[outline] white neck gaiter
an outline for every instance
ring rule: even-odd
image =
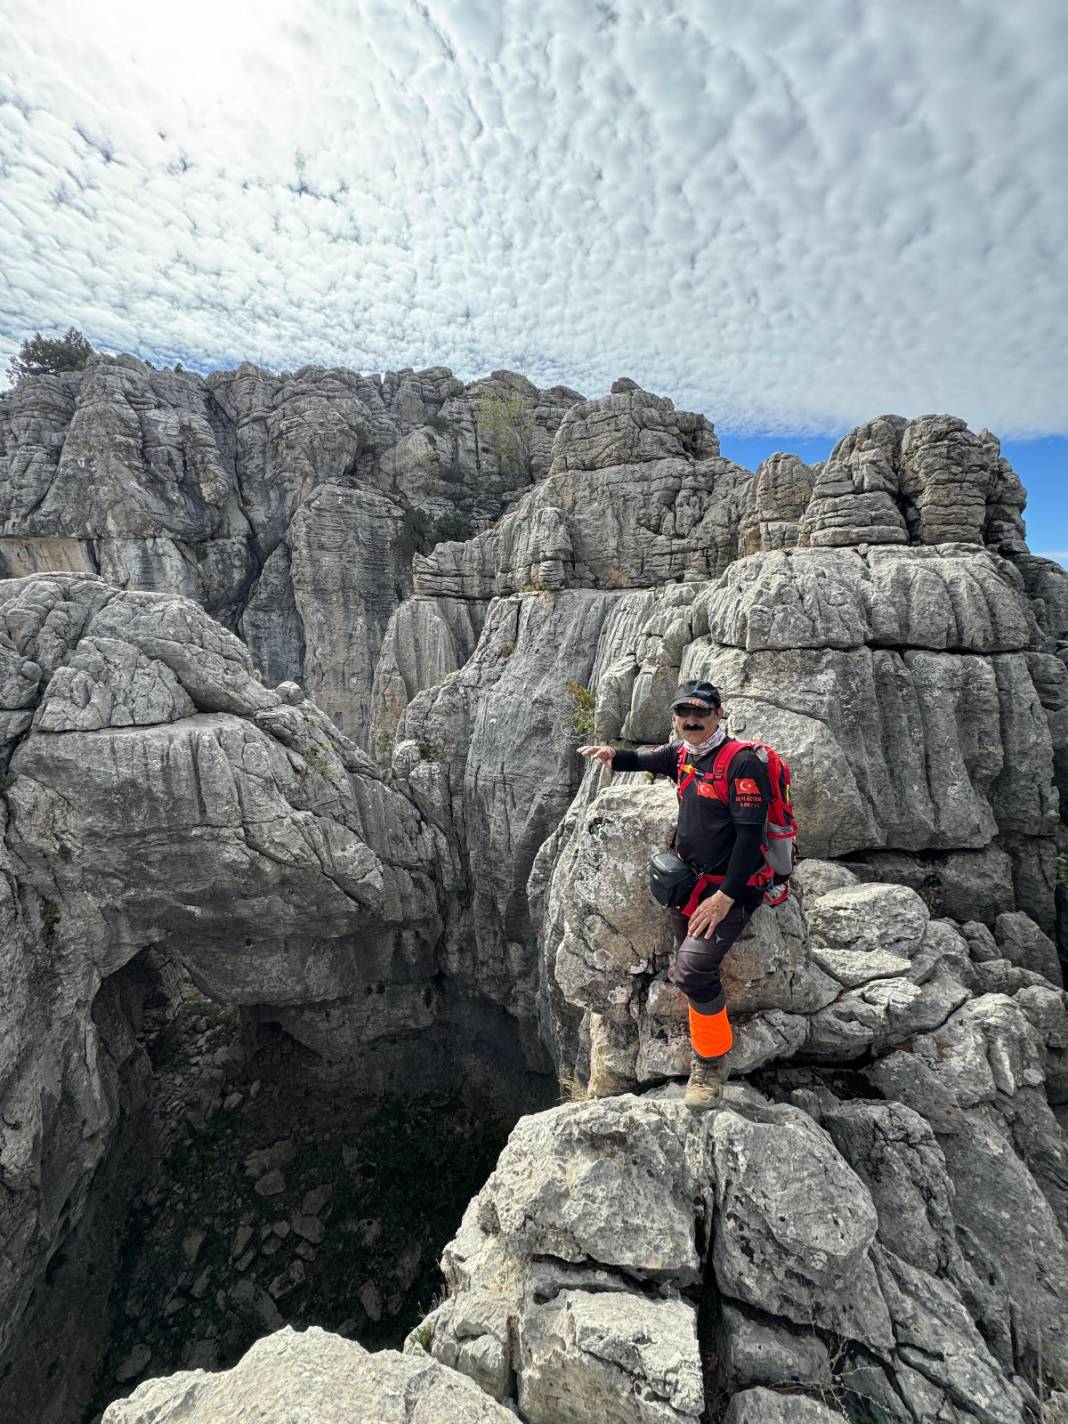
[[[721,723],[710,737],[700,743],[694,744],[683,735],[682,739],[689,753],[696,757],[703,756],[720,746],[726,739],[726,729]]]

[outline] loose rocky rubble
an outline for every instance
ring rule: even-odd
[[[521,1119],[442,1259],[449,1293],[409,1335],[403,1356],[365,1356],[314,1335],[274,1334],[233,1375],[154,1381],[108,1414],[126,1424],[213,1416],[220,1394],[258,1406],[257,1361],[278,1383],[345,1375],[357,1400],[433,1399],[436,1419],[519,1415],[533,1424],[877,1420],[1049,1424],[1068,1391],[1068,1021],[1061,966],[1068,943],[1068,576],[1025,546],[1022,489],[991,436],[950,417],[880,418],[848,434],[820,467],[777,455],[752,476],[722,459],[711,423],[623,381],[595,402],[493,380],[533,407],[537,452],[516,486],[498,465],[474,534],[386,573],[405,488],[447,401],[476,446],[471,396],[434,371],[371,387],[348,372],[278,378],[248,369],[195,388],[207,412],[182,446],[202,488],[196,498],[107,427],[96,446],[80,389],[44,384],[0,410],[14,493],[5,556],[67,567],[0,585],[5,797],[7,1028],[0,1036],[7,1300],[13,1330],[59,1246],[88,1222],[147,1070],[135,1030],[145,949],[185,969],[212,999],[239,1005],[244,1034],[280,1035],[294,1093],[348,1085],[422,1093],[442,1075],[535,1102],[549,1066],[577,1101]],[[770,740],[792,762],[803,857],[788,904],[759,912],[725,965],[737,1041],[723,1110],[695,1119],[678,1102],[687,1056],[685,1004],[670,981],[667,926],[641,890],[645,856],[671,832],[672,789],[579,763],[578,740],[660,741],[668,692],[686,676],[709,676],[723,688],[735,733]],[[299,1316],[313,1267],[336,1242],[346,1157],[297,1182],[302,1135],[293,1118],[234,1157],[233,1219],[178,1228],[168,1192],[135,1208],[168,1220],[174,1258],[164,1296],[189,1365],[228,1363],[235,1307],[259,1330]],[[150,521],[184,517],[216,488],[231,524],[194,534],[205,568],[223,568],[242,518],[273,542],[250,595],[235,572],[190,590],[244,633],[255,657],[186,598],[134,590],[160,576]],[[127,363],[101,363],[87,379],[113,414],[124,401],[143,431],[192,396]],[[131,474],[139,494],[107,528],[84,497],[61,532],[59,493],[20,531],[41,488],[63,490],[91,462],[105,488]],[[211,1122],[258,1120],[267,1076],[212,1083],[210,1115],[184,1142],[198,1170]],[[387,1301],[371,1277],[344,1286],[363,1345]],[[109,1368],[130,1380],[161,1367],[156,1345],[129,1333]],[[335,700],[340,666],[368,712]],[[125,571],[111,583],[81,571],[88,547],[103,568]],[[345,720],[353,741],[326,718],[293,677]],[[30,991],[44,974],[53,988],[47,1014]],[[227,1327],[184,1326],[223,1310]]]

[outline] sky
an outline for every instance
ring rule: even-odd
[[[880,413],[951,412],[1012,442],[1031,500],[1032,547],[1068,551],[1068,515],[1058,491],[1068,452],[1068,388],[1064,356],[1067,263],[1068,5],[1036,0],[570,0],[187,0],[175,7],[136,0],[51,0],[43,7],[0,1],[0,366],[30,332],[78,326],[98,348],[208,371],[249,359],[277,370],[313,363],[377,370],[445,364],[466,380],[501,367],[598,395],[620,374],[711,417],[725,438],[805,451]]]

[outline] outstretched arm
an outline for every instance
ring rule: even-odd
[[[675,744],[668,743],[654,748],[644,747],[637,750],[615,749],[613,759],[610,764],[615,771],[627,772],[632,771],[644,771],[668,776],[673,780],[677,779],[678,749]]]

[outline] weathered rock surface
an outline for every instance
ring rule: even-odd
[[[142,1384],[127,1400],[114,1403],[103,1413],[104,1424],[239,1424],[254,1419],[262,1424],[346,1424],[365,1419],[380,1424],[494,1424],[515,1418],[462,1376],[427,1358],[387,1351],[371,1354],[356,1343],[313,1327],[301,1334],[287,1328],[256,1343],[235,1368],[215,1375],[198,1369]]]
[[[295,678],[346,733],[366,742],[374,663],[392,612],[411,589],[410,550],[398,544],[406,509],[465,516],[474,530],[496,518],[516,493],[548,470],[553,435],[579,393],[561,388],[543,391],[505,371],[465,386],[443,367],[368,377],[344,370],[312,368],[277,376],[251,365],[209,376],[154,370],[131,357],[94,357],[83,373],[28,378],[0,399],[0,573],[11,576],[58,571],[98,573],[118,587],[180,594],[195,600],[247,640],[256,664],[271,683]]]
[[[112,978],[148,946],[186,966],[201,990],[243,1007],[254,1022],[274,1022],[316,1054],[323,1074],[358,1081],[364,1092],[403,1082],[406,1061],[440,1090],[465,1076],[491,1023],[480,1019],[478,983],[443,979],[444,926],[452,880],[443,836],[311,702],[263,687],[244,645],[196,604],[176,596],[118,591],[95,576],[67,573],[0,582],[0,681],[8,768],[2,808],[5,927],[0,998],[0,1169],[0,1319],[6,1348],[41,1270],[85,1210],[91,1183],[110,1149],[121,1114],[120,1075],[138,1053],[128,1006],[114,999]],[[506,1031],[496,1049],[524,1072],[524,1059]],[[411,1056],[406,1043],[420,1032],[427,1051]]]
[[[1023,492],[1013,472],[1001,458],[997,440],[985,431],[973,434],[963,421],[946,416],[926,416],[911,422],[888,415],[858,428],[842,439],[819,471],[801,526],[801,543],[836,547],[868,544],[996,543],[1014,537],[1022,539]]]
[[[710,1220],[708,1123],[694,1118],[681,1104],[624,1098],[570,1106],[521,1121],[442,1263],[453,1293],[409,1340],[408,1349],[423,1349],[479,1381],[500,1399],[511,1398],[515,1387],[524,1417],[549,1423],[607,1417],[625,1424],[671,1424],[700,1418],[704,1400],[694,1305],[681,1292],[700,1281],[701,1245]]]
[[[451,1293],[407,1342],[409,1352],[428,1352],[534,1420],[673,1421],[698,1417],[710,1387],[729,1418],[854,1418],[873,1408],[879,1418],[1022,1424],[1035,1363],[1027,1354],[1003,1356],[976,1304],[1008,1267],[1015,1242],[986,1242],[983,1279],[968,1262],[968,1227],[949,1210],[958,1186],[928,1120],[899,1102],[838,1098],[827,1088],[796,1094],[810,1109],[769,1101],[749,1088],[728,1087],[726,1107],[711,1118],[690,1115],[677,1100],[624,1097],[564,1106],[522,1121],[442,1261]],[[689,1250],[648,1250],[639,1239],[656,1221],[647,1194],[658,1187],[681,1233],[707,1269],[694,1275]],[[718,1321],[718,1366],[702,1377],[696,1301],[703,1295],[706,1320]]]

